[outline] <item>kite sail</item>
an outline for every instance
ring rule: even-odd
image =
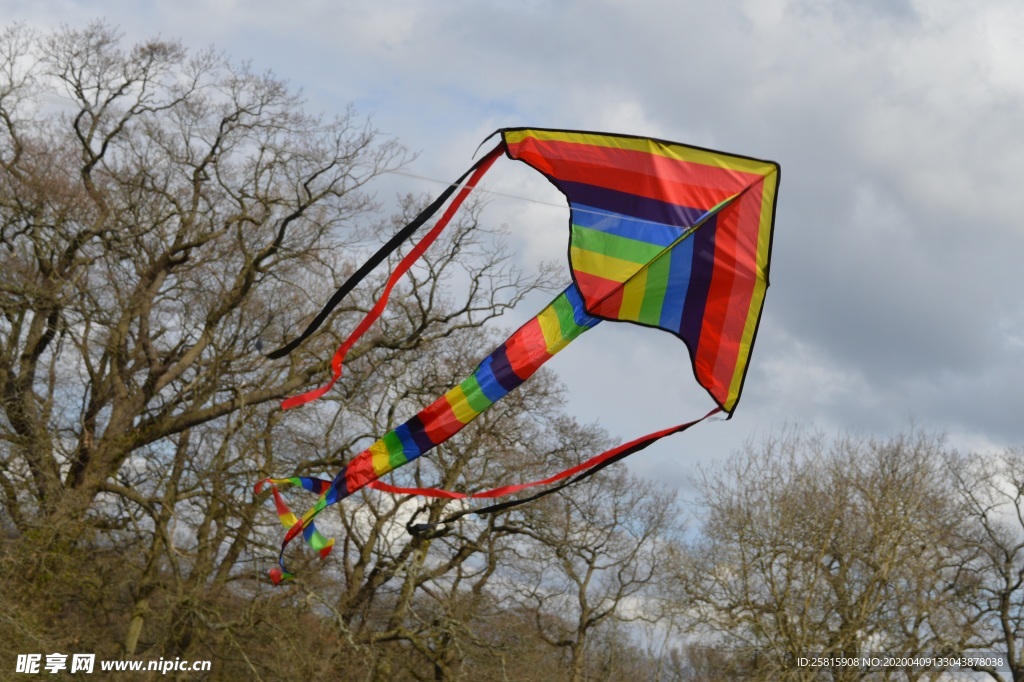
[[[290,575],[282,564],[285,546],[299,534],[324,557],[334,544],[318,532],[313,520],[322,510],[362,488],[454,498],[491,498],[576,477],[570,483],[719,411],[732,416],[741,394],[767,288],[779,169],[776,163],[648,138],[573,131],[518,128],[500,130],[501,141],[380,250],[344,284],[299,338],[268,355],[281,358],[312,334],[348,292],[452,198],[441,218],[396,266],[376,304],[335,353],[329,383],[283,402],[285,409],[322,397],[341,376],[345,354],[383,311],[395,283],[439,235],[467,195],[502,153],[539,171],[566,196],[569,206],[569,258],[572,284],[479,364],[469,377],[355,457],[332,480],[300,477],[261,480],[255,492],[270,484],[281,522],[287,529],[278,566],[270,573],[275,583]],[[696,379],[717,405],[705,417],[644,436],[543,480],[506,486],[469,495],[432,489],[395,488],[377,479],[442,443],[536,372],[549,358],[602,320],[624,321],[669,331],[686,343]],[[278,492],[278,485],[298,485],[320,496],[302,517],[294,516]]]

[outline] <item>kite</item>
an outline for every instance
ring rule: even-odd
[[[280,520],[287,529],[277,567],[270,572],[274,583],[292,577],[282,562],[286,545],[300,534],[323,558],[334,544],[320,533],[312,520],[324,509],[365,487],[391,492],[429,495],[437,497],[487,499],[575,478],[526,499],[495,505],[476,512],[493,511],[534,498],[570,484],[657,441],[723,411],[730,418],[740,398],[763,307],[768,277],[780,167],[772,162],[644,137],[548,129],[512,128],[499,130],[500,142],[368,260],[337,292],[300,336],[267,357],[283,358],[319,327],[345,295],[448,203],[440,219],[397,265],[375,305],[340,346],[331,361],[331,378],[325,385],[282,402],[285,410],[322,397],[341,376],[345,354],[381,314],[396,283],[439,235],[464,200],[499,156],[521,161],[540,172],[566,197],[569,207],[569,259],[572,284],[482,361],[468,378],[356,456],[331,480],[310,477],[268,478],[255,485],[257,494],[269,483]],[[469,494],[441,490],[398,488],[378,479],[441,444],[532,375],[557,352],[605,319],[669,331],[686,344],[696,380],[717,404],[707,415],[633,440],[546,479]],[[278,491],[278,485],[300,486],[318,495],[317,501],[301,518],[292,513]]]

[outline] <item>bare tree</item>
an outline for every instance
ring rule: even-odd
[[[627,649],[595,646],[595,640],[603,629],[659,617],[658,609],[654,607],[654,588],[666,566],[667,553],[663,551],[678,529],[679,513],[673,494],[636,478],[619,468],[600,473],[583,483],[522,508],[505,523],[523,539],[515,546],[515,557],[504,566],[502,589],[518,607],[533,615],[539,636],[551,646],[569,653],[569,678],[579,682],[595,674],[601,679],[616,679],[616,653]],[[594,435],[579,431],[578,441],[594,440]]]
[[[337,267],[323,256],[340,245],[333,231],[368,208],[368,198],[357,190],[370,179],[402,160],[401,150],[350,115],[330,122],[302,113],[298,98],[279,80],[233,65],[212,52],[191,55],[175,42],[151,41],[123,51],[113,30],[97,23],[80,32],[68,29],[32,41],[17,29],[4,33],[5,75],[0,111],[4,171],[0,191],[0,236],[3,240],[3,336],[0,348],[0,392],[3,396],[4,438],[20,466],[4,467],[5,503],[16,526],[27,518],[25,506],[48,518],[79,519],[133,452],[240,409],[279,398],[305,385],[316,368],[308,359],[288,366],[265,363],[255,347],[260,336],[276,341],[296,322],[296,301]]]
[[[479,592],[493,569],[494,526],[472,527],[442,540],[395,535],[417,501],[367,495],[368,504],[343,506],[332,522],[345,533],[332,561],[311,569],[301,587],[266,593],[258,580],[275,554],[270,510],[250,503],[252,482],[267,474],[332,472],[375,437],[450,386],[495,339],[479,327],[550,281],[548,270],[529,277],[513,269],[511,256],[472,208],[411,274],[386,318],[350,355],[345,381],[330,399],[294,417],[280,413],[276,401],[319,379],[341,331],[323,333],[286,361],[266,362],[258,350],[291,335],[392,225],[368,223],[365,184],[407,158],[400,147],[349,112],[334,121],[308,115],[286,84],[211,52],[191,53],[174,41],[150,41],[125,50],[113,29],[97,24],[40,36],[20,26],[5,30],[0,41],[0,522],[12,540],[0,548],[0,566],[14,593],[8,643],[58,641],[49,622],[61,622],[61,642],[107,656],[158,655],[214,659],[220,679],[251,673],[278,679],[323,674],[347,655],[358,655],[371,672],[382,641],[410,642],[445,671],[457,664],[445,639],[464,614],[462,591]],[[496,459],[537,442],[511,433],[529,422],[517,412],[553,392],[540,377],[408,475],[444,485],[484,485],[516,465]],[[300,661],[330,640],[334,655],[308,664],[280,663],[266,645],[268,630],[307,634],[288,641]],[[372,281],[334,314],[336,331],[367,310],[381,283]],[[440,628],[409,628],[423,617],[430,598],[452,617]],[[482,453],[489,464],[467,470],[466,462]],[[441,518],[442,502],[425,507],[432,519]],[[408,199],[397,221],[407,218],[417,203]]]
[[[964,546],[970,554],[971,598],[966,605],[974,627],[965,645],[981,655],[998,653],[1005,661],[1005,666],[979,665],[974,668],[987,673],[994,680],[1019,682],[1024,680],[1024,542],[1024,451],[1011,449],[997,455],[974,455],[951,458],[951,468],[954,474],[957,492],[965,503],[969,524],[962,535]]]
[[[902,657],[945,652],[962,637],[964,561],[954,538],[962,520],[945,479],[940,441],[920,434],[881,441],[846,437],[828,446],[821,437],[789,432],[768,440],[760,451],[751,447],[725,465],[707,473],[700,483],[707,512],[702,538],[692,547],[679,575],[685,599],[681,606],[709,645],[732,653],[754,679],[817,679],[819,672],[798,663],[801,656],[854,657],[881,652]],[[933,678],[942,671],[930,669],[900,671],[826,665],[831,679]]]

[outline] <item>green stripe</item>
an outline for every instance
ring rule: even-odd
[[[474,373],[465,379],[460,385],[469,405],[477,414],[481,413],[491,406],[492,402],[487,397],[482,390]]]
[[[325,548],[330,543],[329,539],[324,536],[314,527],[313,532],[307,542],[315,551],[319,551]]]
[[[401,441],[393,429],[381,439],[387,449],[389,457],[389,464],[392,469],[396,468],[405,464],[408,460],[405,454]]]
[[[612,234],[573,224],[572,229],[572,235],[571,244],[578,248],[608,256],[641,264],[646,264],[663,251],[666,247]]]
[[[659,258],[652,261],[647,268],[647,280],[639,314],[639,322],[659,327],[668,283],[671,260],[667,258]]]
[[[579,328],[575,321],[575,317],[573,307],[564,294],[555,299],[551,305],[556,315],[559,325],[562,338],[567,341],[571,340],[580,333]]]

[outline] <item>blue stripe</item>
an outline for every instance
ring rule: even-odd
[[[575,322],[578,326],[589,328],[600,322],[602,318],[593,317],[586,312],[585,304],[576,284],[572,284],[562,293],[572,308]]]
[[[684,229],[678,226],[632,218],[623,214],[581,204],[575,202],[572,206],[571,224],[575,226],[597,230],[605,233],[661,246],[668,246],[683,233]]]
[[[475,376],[483,394],[493,403],[507,395],[508,390],[501,386],[495,376],[492,368],[493,358],[493,354],[484,359],[475,373]]]
[[[308,477],[298,477],[303,488],[318,495],[322,493],[330,484],[330,481],[318,478]]]
[[[421,450],[415,441],[411,433],[407,422],[395,428],[394,432],[401,442],[403,449],[403,453],[406,457],[408,462],[420,456]]]
[[[659,326],[675,333],[680,333],[681,321],[691,275],[694,243],[694,235],[690,236],[669,252],[669,267],[668,282],[662,305]]]

